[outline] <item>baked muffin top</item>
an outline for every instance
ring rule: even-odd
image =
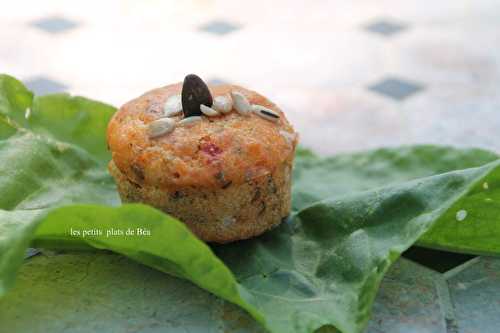
[[[237,112],[234,105],[230,112],[208,117],[204,116],[189,124],[178,123],[184,118],[183,114],[171,117],[176,123],[173,130],[163,135],[151,136],[151,128],[154,121],[165,117],[164,106],[167,101],[176,95],[180,95],[183,87],[181,82],[150,91],[122,106],[108,124],[107,138],[113,161],[120,171],[131,181],[142,186],[155,186],[159,188],[174,189],[191,186],[209,188],[223,188],[232,184],[236,185],[270,173],[293,154],[297,141],[297,136],[282,111],[265,97],[255,92],[236,85],[213,85],[208,87],[214,100],[219,96],[231,97],[231,92],[239,92],[252,104],[263,106],[280,116],[272,121],[253,112],[243,115]]]

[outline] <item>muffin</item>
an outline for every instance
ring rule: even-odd
[[[297,135],[279,108],[262,95],[239,86],[227,84],[208,86],[196,75],[187,75],[183,82],[152,90],[122,106],[108,124],[107,138],[112,157],[108,169],[114,178],[122,201],[144,203],[157,208],[177,218],[184,223],[201,239],[208,242],[224,243],[256,236],[277,225],[289,214],[291,203],[291,174]]]

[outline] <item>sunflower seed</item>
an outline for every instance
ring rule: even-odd
[[[296,140],[297,136],[295,133],[291,133],[283,130],[279,130],[280,135],[286,140],[288,144],[291,144]]]
[[[236,219],[234,217],[230,216],[226,217],[224,217],[222,221],[223,226],[225,227],[229,227],[235,223],[236,221]]]
[[[279,115],[279,114],[272,110],[263,106],[259,105],[252,105],[252,111],[261,117],[267,120],[275,122],[279,121],[280,116]]]
[[[227,96],[221,95],[223,96],[218,96],[214,98],[213,108],[218,111],[222,113],[228,113],[232,110],[233,106],[233,103],[231,99]]]
[[[182,101],[182,107],[185,118],[193,116],[201,116],[202,114],[200,108],[201,104],[211,107],[213,103],[213,99],[210,91],[208,87],[204,81],[198,76],[193,74],[190,74],[185,77],[183,84],[181,97]]]
[[[164,105],[163,112],[163,116],[168,117],[172,117],[177,115],[181,113],[182,111],[182,103],[181,96],[179,95],[171,95],[167,100]]]
[[[201,104],[200,107],[200,111],[205,115],[210,117],[219,115],[219,112],[205,105]]]
[[[251,106],[249,102],[245,96],[242,93],[234,91],[231,91],[231,96],[233,100],[234,106],[234,107],[239,114],[243,115],[247,115],[249,114],[251,110]]]
[[[202,120],[202,117],[200,116],[192,116],[190,117],[185,118],[181,120],[180,120],[178,124],[181,125],[189,126],[194,124]]]
[[[173,131],[175,127],[175,121],[171,119],[167,118],[160,118],[148,124],[148,134],[149,138],[156,138],[164,135],[169,133]]]

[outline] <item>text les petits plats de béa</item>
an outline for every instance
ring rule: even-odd
[[[85,229],[78,229],[70,228],[70,235],[74,237],[84,237],[82,238],[91,237],[97,237],[104,236],[107,238],[111,237],[130,236],[151,236],[151,231],[146,228],[133,228],[121,229],[115,228],[101,229],[97,228]]]

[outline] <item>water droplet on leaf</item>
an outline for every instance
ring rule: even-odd
[[[456,214],[456,219],[457,221],[461,221],[465,220],[465,219],[467,216],[467,211],[465,210],[459,210]]]

